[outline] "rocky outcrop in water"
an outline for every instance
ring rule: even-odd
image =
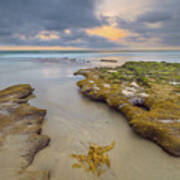
[[[159,63],[155,62],[126,62],[123,66],[114,68],[97,68],[80,70],[74,74],[77,75],[81,75],[85,76],[85,79],[78,82],[77,84],[80,88],[81,92],[92,99],[105,102],[110,106],[115,108],[125,115],[129,124],[137,134],[156,143],[169,153],[175,156],[180,156],[180,64],[176,63],[167,63],[163,62]]]
[[[23,180],[44,180],[49,178],[48,172],[44,171],[30,172],[26,171],[26,169],[33,161],[36,154],[37,153],[48,145],[50,140],[48,136],[41,134],[41,130],[43,121],[46,114],[46,110],[39,109],[28,104],[28,100],[32,97],[33,89],[30,85],[23,84],[10,87],[0,91],[0,179],[13,180],[19,179]]]

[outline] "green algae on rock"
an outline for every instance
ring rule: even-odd
[[[163,148],[168,153],[175,156],[180,156],[180,63],[152,62],[127,62],[122,67],[110,68],[105,67],[101,68],[83,69],[75,73],[75,75],[82,75],[87,77],[76,84],[80,87],[81,92],[92,99],[105,102],[110,106],[115,108],[124,114],[133,130],[141,136],[153,141]]]
[[[42,179],[41,177],[48,180],[48,172],[44,171],[38,171],[30,172],[26,170],[27,168],[32,162],[37,152],[38,152],[42,149],[47,146],[50,140],[48,136],[41,134],[42,123],[46,114],[46,110],[36,108],[32,106],[27,103],[32,96],[33,90],[34,90],[31,86],[26,84],[21,84],[23,85],[18,85],[10,87],[0,91],[0,161],[3,160],[7,164],[9,169],[7,173],[4,173],[4,168],[0,166],[1,172],[0,170],[1,175],[3,174],[2,178],[7,179],[27,179],[25,180],[32,179]],[[10,176],[14,173],[13,177]]]

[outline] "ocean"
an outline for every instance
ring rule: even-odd
[[[84,59],[88,60],[99,59],[114,59],[126,61],[157,61],[176,62],[180,62],[180,51],[129,51],[113,52],[93,51],[0,51],[0,60],[5,59],[11,59],[16,58],[14,59],[31,58],[29,59],[36,58],[64,58],[84,60]]]

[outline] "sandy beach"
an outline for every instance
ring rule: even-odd
[[[91,143],[95,143],[100,145],[104,145],[108,144],[114,140],[116,141],[116,146],[109,154],[112,165],[99,179],[106,180],[118,180],[122,179],[133,180],[145,179],[154,180],[158,180],[161,178],[164,180],[178,180],[180,175],[179,170],[179,159],[170,156],[164,152],[157,146],[150,142],[140,138],[134,133],[131,130],[123,116],[119,113],[107,107],[106,105],[92,101],[82,96],[79,92],[75,82],[83,78],[79,76],[76,77],[72,74],[79,69],[96,66],[98,64],[88,63],[82,63],[74,62],[73,65],[62,61],[38,61],[31,60],[27,61],[16,61],[16,67],[11,66],[11,69],[7,69],[8,71],[1,72],[1,87],[6,87],[14,84],[27,83],[31,84],[35,91],[36,98],[29,101],[31,105],[44,109],[48,112],[42,127],[42,134],[48,135],[51,140],[49,146],[37,153],[33,162],[27,169],[29,171],[47,171],[50,175],[50,179],[55,180],[59,180],[59,178],[63,180],[78,180],[83,179],[90,180],[98,178],[90,173],[85,172],[83,169],[73,169],[72,165],[75,161],[69,156],[73,153],[86,153],[88,148]],[[8,177],[10,170],[1,163],[1,173],[0,177]],[[12,158],[16,155],[11,154],[11,157],[5,158],[8,164],[8,158]],[[6,63],[0,67],[6,66]]]

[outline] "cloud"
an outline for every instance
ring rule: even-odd
[[[91,37],[84,33],[86,28],[92,28],[100,26],[107,23],[105,17],[97,18],[95,12],[95,6],[98,1],[92,0],[30,0],[0,0],[0,43],[2,45],[47,45],[51,46],[52,45],[67,46],[72,45],[77,47],[80,46],[90,47],[98,45],[102,46],[104,42],[108,44],[104,46],[108,46],[113,43],[101,37]],[[95,45],[95,41],[97,44]]]
[[[111,16],[109,17],[117,16],[121,17],[123,19],[129,20],[133,20],[139,15],[145,12],[150,9],[150,8],[156,0],[133,0],[135,1],[129,0],[103,0],[103,2],[98,5],[98,10],[97,14],[102,14],[105,16]]]
[[[167,21],[171,19],[172,18],[170,13],[168,12],[150,11],[151,12],[147,12],[139,16],[137,20],[139,22],[155,23],[160,22]]]
[[[135,20],[131,21],[126,20],[121,18],[122,17],[116,17],[117,19],[118,27],[124,29],[125,29],[133,33],[134,33],[134,35],[127,37],[127,42],[131,42],[133,41],[137,43],[140,42],[147,46],[151,45],[159,47],[168,46],[180,47],[180,40],[179,42],[180,35],[179,31],[180,27],[180,1],[178,0],[171,0],[173,1],[168,0],[161,2],[163,1],[158,0],[157,2],[153,4],[150,11],[149,10],[139,15]],[[150,43],[151,39],[154,44]]]
[[[97,35],[101,37],[106,37],[104,38],[111,40],[109,41],[113,41],[120,42],[124,37],[128,36],[128,32],[125,32],[125,31],[112,26],[101,26],[103,27],[99,27],[88,29],[86,30],[87,34],[92,35]]]
[[[137,46],[146,47],[163,47],[165,46],[180,47],[180,35],[179,31],[180,27],[180,0],[164,0],[163,2],[160,0],[137,0],[133,1],[129,0],[118,0],[114,1],[106,0],[12,0],[0,0],[0,45],[43,46],[60,46],[64,47],[97,48],[136,48]]]

